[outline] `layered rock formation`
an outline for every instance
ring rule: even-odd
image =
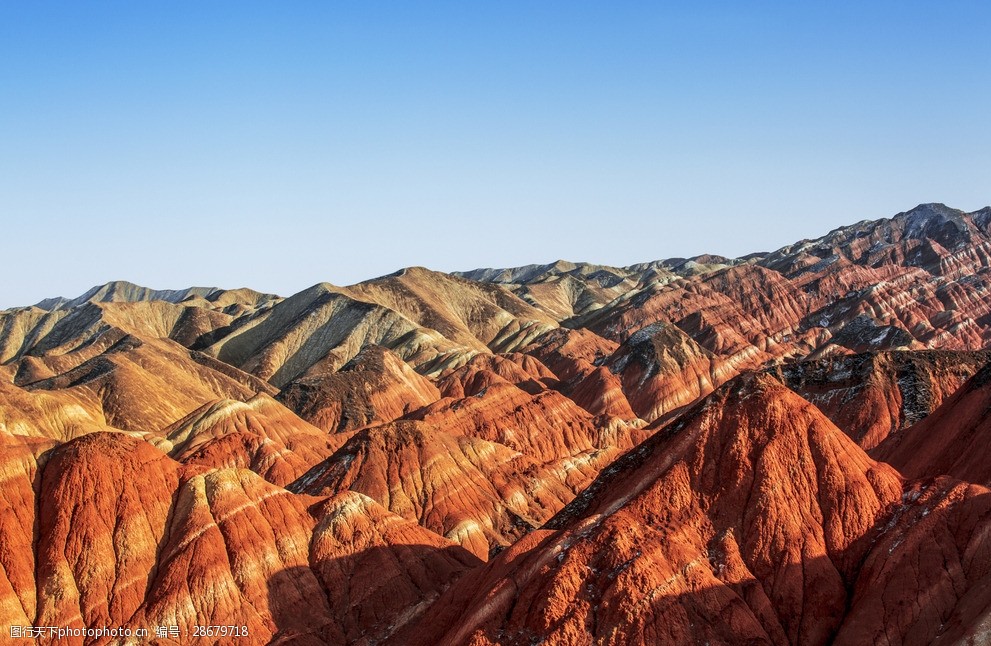
[[[699,346],[690,336],[674,325],[663,323],[654,323],[639,330],[627,339],[606,364],[611,372],[620,376],[623,391],[630,406],[641,418],[652,421],[709,393],[732,374],[712,353]]]
[[[854,355],[843,355],[776,366],[768,370],[789,387],[814,404],[863,448],[869,451],[893,434],[924,419],[976,372],[991,361],[991,352],[897,351]]]
[[[417,644],[861,644],[984,643],[991,632],[991,473],[985,453],[991,404],[991,209],[968,213],[929,203],[887,219],[864,221],[775,251],[732,259],[711,255],[663,260],[620,268],[567,262],[446,274],[415,267],[345,288],[322,283],[286,299],[245,289],[153,290],[122,282],[0,313],[0,624],[179,628],[181,637],[154,643]],[[249,635],[193,638],[195,625],[243,626]]]
[[[484,560],[492,552],[508,545],[527,532],[541,525],[573,498],[574,492],[553,472],[542,467],[539,462],[502,444],[473,437],[442,433],[415,422],[400,422],[358,432],[331,457],[308,472],[290,486],[291,490],[319,495],[349,490],[367,495],[398,515],[417,523],[461,545]]]
[[[395,643],[528,644],[539,638],[551,643],[662,644],[793,644],[930,643],[938,638],[982,640],[988,600],[988,533],[991,522],[989,490],[946,478],[906,483],[892,467],[872,460],[816,408],[768,376],[748,377],[727,384],[672,425],[609,467],[592,486],[548,523],[454,585],[420,620],[404,629]]]
[[[769,377],[750,377],[728,384],[670,428],[617,461],[594,484],[538,532],[461,581],[408,634],[420,643],[528,643],[537,635],[556,643],[826,643],[838,631],[857,566],[867,549],[865,541],[900,498],[903,486],[895,469],[873,462],[817,409]]]
[[[198,464],[211,467],[241,468],[250,469],[272,483],[285,486],[330,455],[347,440],[347,435],[330,435],[307,423],[267,395],[259,394],[244,402],[227,399],[208,403],[163,430],[160,435],[152,435],[149,440],[177,460],[186,464]]]
[[[908,476],[920,478],[946,474],[965,481],[991,486],[991,463],[987,458],[987,448],[991,434],[991,363],[979,371],[930,415],[918,423],[880,444],[872,453],[894,465]]]
[[[338,433],[356,430],[364,427],[392,421],[438,400],[441,396],[438,388],[431,381],[420,375],[393,353],[381,347],[372,345],[361,350],[357,356],[336,372],[309,371],[306,375],[286,385],[279,394],[279,399],[311,423],[327,432]]]
[[[368,643],[382,639],[411,618],[454,579],[477,562],[464,550],[408,521],[393,516],[366,497],[353,493],[323,498],[296,495],[266,482],[248,470],[184,467],[145,442],[116,433],[95,433],[53,449],[41,467],[37,461],[38,446],[6,444],[5,473],[15,483],[41,478],[36,488],[17,483],[5,495],[11,510],[0,529],[5,540],[1,558],[18,557],[5,570],[4,619],[7,624],[57,626],[180,627],[183,642],[218,641],[193,638],[195,625],[237,626],[248,635],[220,641],[227,643]],[[39,528],[34,546],[29,535],[18,536],[12,518]]]

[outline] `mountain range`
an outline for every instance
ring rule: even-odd
[[[568,262],[446,273],[415,267],[344,288],[322,282],[287,298],[246,289],[153,290],[121,281],[0,314],[0,625],[149,629],[148,643],[399,644],[982,644],[991,641],[991,464],[983,450],[991,441],[991,207],[970,213],[926,203],[890,218],[859,222],[771,252],[731,258],[709,255],[616,267]],[[199,625],[243,628],[239,636],[195,636]],[[58,643],[132,643],[82,635]],[[156,635],[154,627],[177,627],[180,633]]]

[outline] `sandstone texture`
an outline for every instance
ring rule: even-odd
[[[924,204],[890,218],[863,221],[779,249],[737,258],[705,255],[614,267],[567,261],[445,274],[416,266],[348,287],[321,283],[285,298],[244,288],[157,290],[119,281],[0,314],[0,642],[11,626],[152,629],[148,639],[40,638],[41,644],[565,644],[986,644],[991,631],[991,208],[968,213],[938,204]],[[194,637],[196,625],[235,626],[245,634]],[[176,626],[180,637],[155,637],[155,626]]]

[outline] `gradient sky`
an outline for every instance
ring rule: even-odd
[[[449,270],[546,262],[561,258],[617,265],[708,252],[732,256],[773,248],[866,218],[884,217],[932,200],[971,211],[991,203],[991,9],[987,2],[497,2],[39,2],[24,0],[0,3],[0,223],[6,269],[0,307],[28,304],[53,295],[75,296],[93,285],[121,278],[160,289],[195,285],[246,286],[287,295],[321,280],[347,285],[413,264]]]

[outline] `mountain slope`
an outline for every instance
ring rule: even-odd
[[[986,448],[991,440],[991,416],[987,415],[991,407],[991,364],[985,366],[926,418],[882,443],[873,451],[874,455],[894,465],[910,477],[928,477],[940,475],[949,475],[968,482],[991,485],[991,466],[986,458]]]
[[[814,404],[863,448],[869,452],[888,437],[924,419],[957,390],[970,377],[991,360],[991,351],[974,352],[918,351],[901,351],[837,356],[771,367],[767,369],[789,387]]]
[[[332,433],[346,432],[394,420],[440,399],[440,393],[434,384],[414,371],[394,353],[378,346],[370,345],[362,349],[357,356],[335,372],[310,371],[285,386],[279,394],[278,399],[315,426]]]
[[[331,457],[305,474],[288,488],[294,491],[324,496],[349,490],[367,495],[395,513],[460,544],[484,560],[492,551],[510,544],[527,531],[539,526],[572,499],[574,493],[553,473],[541,468],[537,462],[500,444],[466,436],[457,436],[433,430],[412,422],[400,422],[358,432]]]
[[[879,644],[986,643],[991,635],[991,475],[985,455],[991,397],[991,208],[969,213],[926,203],[892,218],[864,221],[772,251],[734,259],[708,254],[619,267],[567,262],[447,274],[414,267],[344,288],[322,282],[287,298],[241,289],[152,290],[121,281],[0,314],[0,620],[10,625],[179,626],[185,644],[197,624],[245,625],[250,633],[220,643],[333,644]]]
[[[557,643],[826,643],[839,628],[857,566],[869,547],[862,541],[901,497],[901,480],[893,469],[872,461],[816,409],[769,377],[750,377],[725,385],[680,422],[614,463],[591,487],[545,526],[454,586],[407,635],[417,643],[529,643],[536,635]]]
[[[310,425],[267,395],[259,394],[244,402],[227,399],[210,402],[164,429],[159,435],[148,439],[179,462],[218,468],[248,468],[276,485],[285,486],[331,454],[345,442],[347,436],[329,435]]]
[[[247,628],[242,641],[297,643],[366,643],[389,635],[477,560],[447,541],[389,513],[365,497],[351,493],[328,498],[298,496],[265,482],[248,470],[183,467],[148,444],[117,433],[95,433],[56,448],[42,465],[36,504],[23,486],[14,512],[27,515],[37,503],[38,538],[34,548],[28,543],[19,564],[27,565],[34,556],[34,570],[8,569],[4,579],[15,585],[17,604],[2,607],[7,617],[34,625],[147,627],[176,625],[189,640],[195,625],[230,625]],[[32,465],[32,448],[21,458]],[[5,519],[0,536],[11,536]]]

